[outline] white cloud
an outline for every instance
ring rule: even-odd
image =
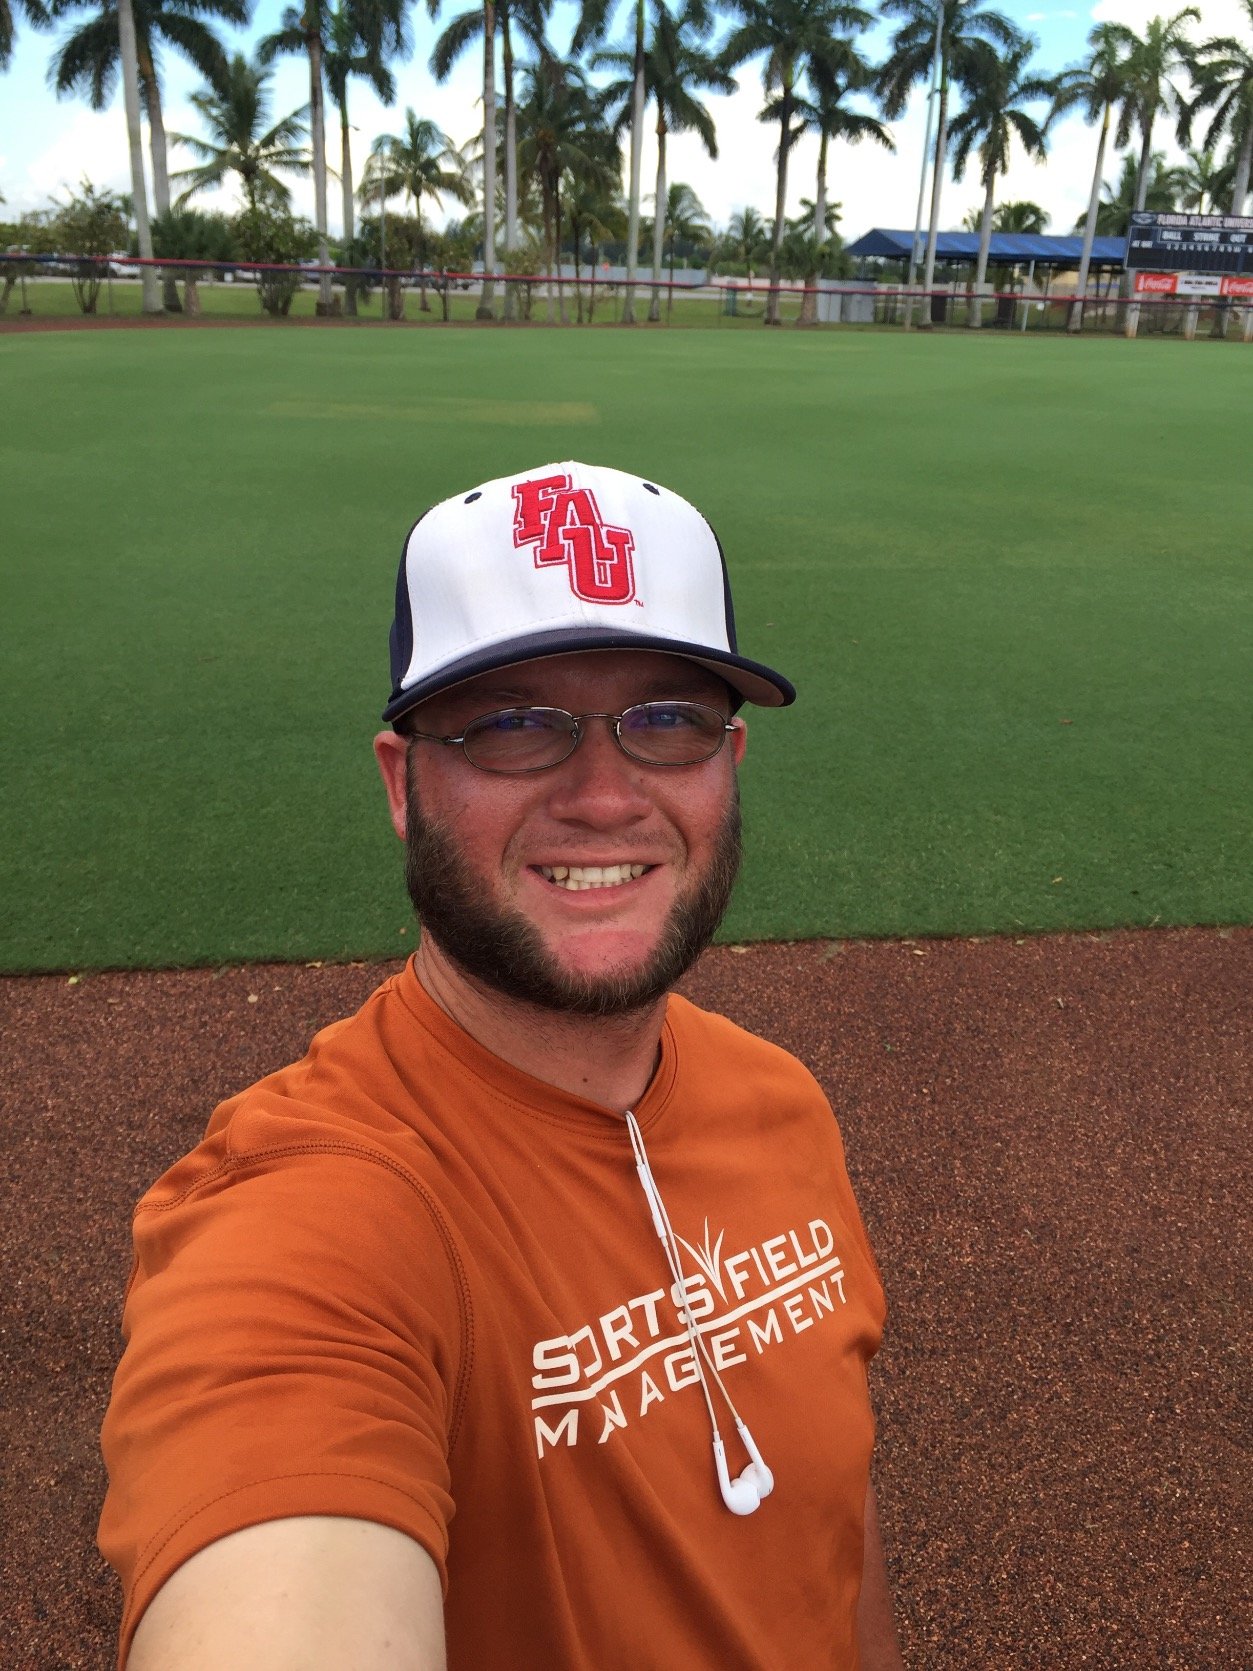
[[[11,208],[17,212],[46,206],[50,198],[63,195],[66,189],[77,189],[85,175],[96,188],[120,192],[130,192],[129,156],[125,124],[120,109],[96,113],[82,106],[67,106],[51,142],[31,158],[12,186]]]
[[[1141,33],[1155,16],[1173,17],[1185,5],[1185,0],[1098,0],[1091,10],[1093,22],[1119,22]],[[1247,38],[1249,23],[1247,10],[1239,0],[1193,0],[1201,14],[1201,24],[1193,26],[1191,33],[1198,39],[1231,34]]]

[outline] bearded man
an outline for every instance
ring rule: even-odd
[[[713,935],[728,901],[741,853],[736,778],[747,744],[741,703],[790,704],[789,681],[739,653],[721,549],[705,518],[673,492],[619,471],[567,462],[484,484],[431,508],[406,538],[397,587],[390,698],[375,749],[423,937],[415,957],[352,1017],[317,1035],[306,1057],[218,1107],[204,1141],[140,1202],[122,1360],[102,1438],[111,1479],[99,1537],[126,1590],[119,1663],[136,1671],[355,1668],[474,1671],[893,1670],[900,1663],[869,1476],[873,1426],[865,1373],[883,1329],[883,1298],[829,1105],[799,1062],[671,992]]]

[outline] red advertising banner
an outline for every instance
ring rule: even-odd
[[[1176,294],[1179,275],[1175,273],[1160,273],[1136,271],[1134,275],[1134,290],[1136,294],[1153,294],[1172,295]]]
[[[1216,273],[1202,274],[1182,272],[1159,273],[1140,270],[1134,273],[1134,291],[1136,295],[1189,296],[1253,297],[1253,275],[1221,275]]]

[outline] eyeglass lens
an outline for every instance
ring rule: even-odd
[[[532,707],[503,710],[477,718],[465,727],[463,748],[470,763],[488,770],[524,772],[558,764],[574,752],[581,729],[580,720],[564,710]],[[724,715],[701,704],[683,701],[657,702],[638,704],[618,715],[617,738],[625,752],[644,763],[663,765],[697,764],[712,757],[721,748],[726,735]]]

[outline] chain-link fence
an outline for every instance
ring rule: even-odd
[[[518,324],[588,326],[634,322],[683,327],[741,328],[763,323],[834,327],[978,329],[1007,332],[1202,337],[1253,340],[1253,300],[1212,297],[1122,297],[1108,280],[1080,302],[1069,292],[1019,287],[1002,290],[959,283],[928,289],[863,281],[769,282],[758,277],[660,278],[640,274],[629,287],[622,276],[583,268],[546,275],[407,269],[163,259],[150,263],[163,280],[172,281],[184,316],[223,320],[313,317],[320,279],[328,271],[332,281],[331,315],[367,321],[462,324],[486,317]],[[83,314],[117,319],[140,316],[142,261],[126,257],[36,256],[11,251],[0,255],[0,315],[37,321]]]

